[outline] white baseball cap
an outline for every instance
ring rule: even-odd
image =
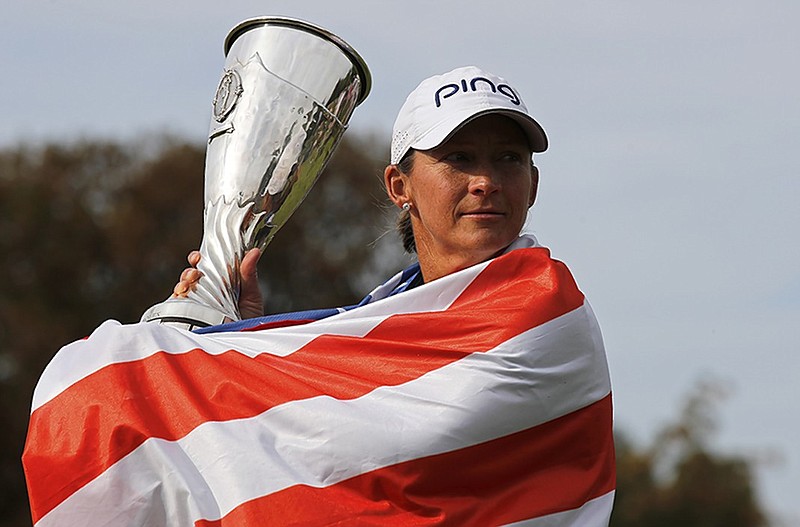
[[[401,108],[394,125],[391,147],[391,164],[397,164],[410,149],[429,150],[442,144],[463,125],[476,117],[490,113],[499,113],[514,119],[526,133],[533,152],[538,153],[547,150],[548,141],[544,130],[530,114],[518,93],[506,80],[474,66],[468,66],[455,69],[447,73],[430,77],[421,82],[410,94]]]

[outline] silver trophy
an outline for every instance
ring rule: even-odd
[[[239,267],[245,252],[254,247],[264,248],[303,200],[316,181],[337,145],[356,106],[364,100],[370,91],[371,79],[367,65],[354,49],[329,31],[303,21],[280,17],[263,17],[247,20],[234,27],[226,37],[224,46],[226,58],[223,74],[215,95],[206,157],[204,227],[198,268],[203,274],[195,289],[184,298],[171,298],[147,310],[141,320],[175,324],[189,329],[240,319],[238,304],[240,277]]]

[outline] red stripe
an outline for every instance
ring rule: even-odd
[[[385,320],[364,338],[322,335],[286,358],[265,354],[253,359],[234,352],[211,356],[200,350],[178,355],[159,353],[138,361],[110,365],[78,382],[32,413],[24,460],[28,485],[34,522],[152,436],[176,441],[207,420],[222,421],[253,416],[286,402],[325,394],[342,399],[358,397],[382,385],[398,385],[459,359],[469,353],[488,350],[511,337],[581,306],[583,299],[565,266],[550,259],[545,249],[518,250],[492,262],[445,313],[396,315]]]
[[[412,526],[427,525],[469,527],[486,527],[506,524],[578,508],[588,501],[614,490],[615,478],[611,399],[610,395],[592,405],[547,423],[512,435],[460,450],[415,460],[367,473],[325,488],[316,488],[300,485],[242,504],[219,521],[199,521],[194,525],[201,527],[284,525]]]

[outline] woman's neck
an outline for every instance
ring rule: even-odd
[[[427,283],[491,259],[502,254],[505,249],[489,254],[478,254],[472,253],[468,255],[434,255],[421,249],[418,253],[418,259],[420,266],[421,273],[425,283]]]

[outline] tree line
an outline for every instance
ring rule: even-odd
[[[106,318],[135,323],[146,308],[167,297],[185,263],[187,251],[198,247],[202,236],[204,147],[171,136],[121,142],[99,141],[17,146],[0,150],[0,424],[7,432],[0,436],[0,525],[11,527],[31,525],[21,461],[33,388],[41,372],[60,346],[87,335]],[[267,313],[349,304],[360,300],[371,287],[409,263],[393,230],[393,212],[384,196],[381,174],[388,154],[370,138],[346,137],[305,202],[271,243],[258,267]],[[767,514],[757,498],[752,460],[713,451],[710,439],[714,414],[707,386],[690,397],[683,414],[663,428],[651,445],[636,445],[618,432],[618,488],[612,526],[758,527],[768,525]]]

